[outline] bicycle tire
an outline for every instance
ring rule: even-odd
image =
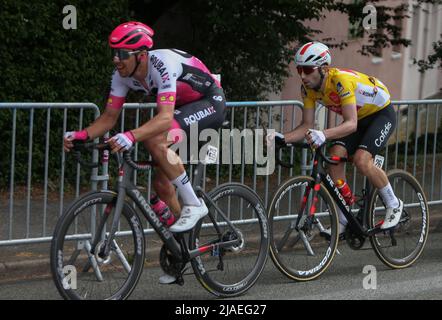
[[[63,298],[69,300],[80,300],[86,298],[70,288],[65,289],[63,282],[65,276],[63,272],[63,251],[66,234],[71,226],[75,219],[81,215],[82,211],[96,205],[104,205],[115,204],[117,200],[117,193],[110,191],[92,191],[75,200],[66,210],[60,218],[55,228],[51,245],[50,254],[50,262],[52,277],[58,291]],[[134,242],[134,256],[130,271],[126,280],[119,290],[104,299],[124,300],[128,298],[135,288],[143,271],[145,252],[145,242],[142,225],[139,217],[137,213],[128,202],[125,201],[120,219],[125,218],[131,229],[132,235]],[[96,230],[101,234],[102,230]]]
[[[259,243],[258,254],[252,269],[244,278],[234,283],[224,283],[212,276],[210,270],[207,272],[207,265],[200,256],[192,260],[191,264],[196,277],[203,287],[211,293],[218,297],[232,297],[240,295],[244,293],[254,285],[263,271],[268,256],[269,240],[269,234],[267,218],[265,212],[265,208],[260,198],[253,190],[246,186],[238,183],[227,183],[219,186],[212,190],[208,195],[214,202],[221,200],[226,196],[234,196],[249,204],[249,208],[253,205],[252,209],[256,214],[259,226],[259,238],[255,240]],[[201,233],[203,220],[201,220],[192,231],[189,238],[189,247],[191,250],[197,248],[201,237]],[[214,208],[208,204],[209,211],[213,212]],[[244,228],[244,225],[238,225],[238,229]],[[248,256],[244,254],[242,259],[248,259]],[[234,254],[229,254],[228,258],[236,256]],[[245,239],[244,246],[247,243]],[[247,251],[243,249],[241,252]]]
[[[381,235],[376,234],[370,237],[371,244],[377,256],[384,264],[393,269],[400,269],[408,267],[415,263],[421,255],[425,247],[429,232],[429,210],[428,205],[424,191],[422,187],[416,179],[416,178],[404,170],[396,169],[387,173],[387,176],[391,182],[396,178],[400,178],[407,182],[416,192],[416,194],[420,201],[420,207],[422,210],[422,226],[418,228],[421,232],[416,248],[407,256],[400,258],[389,256],[378,239]],[[378,195],[378,190],[374,189],[370,197],[369,206],[367,217],[367,225],[372,229],[375,225],[375,208]]]
[[[314,280],[326,271],[335,256],[339,240],[337,232],[338,218],[334,200],[328,191],[321,182],[318,196],[322,198],[329,211],[330,216],[331,234],[329,245],[325,252],[324,257],[319,259],[319,264],[314,267],[307,270],[303,270],[290,266],[286,263],[284,258],[278,249],[276,243],[275,228],[275,215],[279,207],[279,203],[286,193],[298,186],[310,186],[313,190],[314,180],[311,176],[299,176],[287,179],[278,189],[275,193],[271,201],[268,209],[270,233],[270,256],[274,264],[284,275],[293,280],[302,282]],[[288,203],[293,202],[289,199]],[[303,194],[302,190],[301,195]]]

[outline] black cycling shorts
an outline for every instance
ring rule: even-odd
[[[215,86],[201,99],[181,106],[175,109],[174,114],[174,123],[169,131],[169,139],[174,143],[178,143],[180,147],[177,152],[185,163],[192,159],[198,159],[200,147],[208,143],[213,144],[213,141],[200,141],[199,133],[205,129],[219,129],[222,125],[225,119],[226,107],[226,99],[222,88],[219,88]],[[182,153],[182,148],[186,148],[186,154]],[[192,142],[197,144],[196,148],[192,147]],[[192,154],[195,150],[198,154]],[[180,130],[173,130],[175,129],[182,129]]]
[[[198,124],[198,133],[205,129],[217,129],[221,127],[225,119],[226,105],[226,101],[223,89],[215,86],[203,97],[199,100],[183,105],[175,109],[174,114],[174,118],[178,123],[181,129],[185,132],[188,137],[190,137],[190,128],[192,124]]]
[[[345,137],[337,139],[332,142],[332,145],[341,145],[347,150],[348,156],[353,156],[357,149],[365,150],[371,153],[374,158],[387,143],[389,138],[396,128],[396,114],[393,106],[391,104],[383,109],[358,121],[357,126],[357,131]]]

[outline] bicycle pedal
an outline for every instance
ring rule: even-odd
[[[183,286],[184,284],[184,280],[182,276],[179,276],[175,282],[175,284],[180,285],[178,286]]]

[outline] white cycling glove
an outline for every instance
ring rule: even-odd
[[[135,137],[133,136],[132,132],[128,131],[127,132],[116,134],[118,135],[116,135],[109,139],[112,140],[116,143],[121,147],[120,151],[126,151],[130,149],[133,145],[135,141]]]
[[[318,148],[326,142],[326,138],[323,132],[324,131],[315,130],[311,130],[313,129],[309,130],[309,135],[311,136],[313,145]]]

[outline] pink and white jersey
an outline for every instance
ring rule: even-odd
[[[221,87],[219,82],[199,59],[185,52],[175,49],[162,49],[158,50],[153,50],[148,52],[148,73],[145,81],[148,87],[146,88],[138,81],[132,77],[123,79],[115,69],[112,77],[111,90],[107,106],[120,109],[129,90],[130,89],[147,92],[146,93],[156,95],[158,103],[180,106],[201,99],[210,89],[215,82],[217,87]]]

